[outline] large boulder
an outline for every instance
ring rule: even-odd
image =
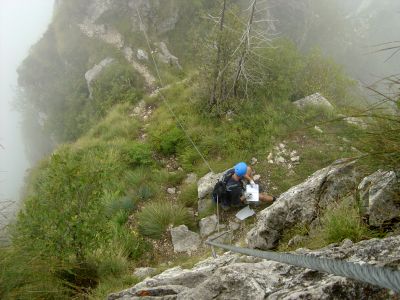
[[[216,214],[209,216],[201,219],[199,223],[200,232],[200,236],[204,238],[205,237],[209,236],[209,235],[217,230],[218,220]]]
[[[333,201],[341,198],[356,189],[360,179],[360,175],[355,168],[353,161],[339,160],[331,165],[314,173],[305,182],[293,187],[281,195],[274,204],[261,211],[257,216],[257,222],[255,226],[247,235],[247,241],[250,247],[264,249],[271,249],[276,246],[284,230],[298,224],[310,224],[317,216],[319,210],[327,207]]]
[[[202,212],[206,209],[208,205],[206,204],[211,201],[210,197],[209,197],[212,192],[215,185],[223,176],[225,172],[226,171],[216,174],[212,172],[210,172],[198,180],[197,184],[198,188],[198,212]]]
[[[129,289],[109,295],[108,299],[112,300],[123,299],[140,299],[140,295],[156,296],[155,291],[159,291],[163,299],[194,299],[198,300],[219,299],[354,299],[388,299],[392,294],[388,290],[347,278],[267,260],[235,254],[229,252],[216,258],[210,258],[197,264],[190,270],[177,267],[166,271],[152,278],[148,278]],[[347,240],[342,246],[332,245],[322,249],[314,251],[299,249],[295,253],[314,256],[341,259],[362,264],[367,263],[380,266],[385,266],[399,270],[400,244],[400,236],[381,239],[374,239],[354,244]]]
[[[369,224],[373,226],[380,226],[389,221],[396,218],[400,218],[400,179],[394,171],[384,171],[378,170],[378,171],[363,179],[359,186],[359,191],[363,214],[369,216]]]
[[[172,228],[171,228],[170,232],[171,234],[174,251],[175,252],[186,252],[190,253],[197,250],[201,242],[201,240],[198,234],[194,232],[190,231],[186,225],[180,225],[180,226]]]
[[[317,106],[332,110],[333,108],[332,104],[324,97],[319,93],[316,93],[294,102],[292,103],[299,108],[304,108],[308,106]]]

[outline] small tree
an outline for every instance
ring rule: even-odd
[[[258,18],[257,0],[251,0],[248,9],[250,12],[246,20],[237,6],[229,7],[227,1],[223,0],[221,11],[218,17],[209,17],[217,25],[214,30],[211,36],[211,44],[214,46],[208,48],[206,68],[205,76],[209,86],[210,96],[208,104],[209,110],[215,110],[219,113],[222,113],[228,104],[226,103],[228,98],[234,98],[247,97],[249,86],[258,83],[259,58],[255,49],[269,46],[268,33],[268,20]],[[257,30],[256,26],[264,23],[267,24],[261,30]],[[215,54],[215,60],[208,60],[210,52]],[[212,76],[208,75],[212,72]]]

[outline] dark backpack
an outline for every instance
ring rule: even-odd
[[[226,187],[227,183],[234,173],[234,169],[231,169],[226,172],[221,180],[217,180],[219,181],[215,184],[212,194],[212,199],[214,203],[217,203],[225,205],[229,205],[229,196]]]

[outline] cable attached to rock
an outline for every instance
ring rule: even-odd
[[[270,251],[264,251],[227,245],[215,242],[207,239],[206,244],[246,255],[265,259],[288,264],[300,267],[311,269],[357,280],[393,290],[398,293],[400,293],[400,271],[396,271],[385,267],[379,267],[368,264],[367,263],[361,264],[335,259],[323,258],[310,255],[306,255],[285,253],[281,253]]]

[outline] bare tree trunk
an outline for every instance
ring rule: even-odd
[[[254,0],[252,5],[251,14],[250,14],[246,30],[244,34],[244,45],[243,50],[239,59],[238,66],[235,78],[233,85],[233,88],[234,96],[237,97],[238,91],[238,83],[241,75],[244,68],[245,60],[250,48],[250,35],[253,22],[257,1],[258,0]]]
[[[220,77],[221,67],[221,63],[222,41],[222,36],[224,25],[225,18],[226,4],[226,0],[224,0],[223,3],[223,8],[221,13],[220,22],[219,26],[220,34],[217,46],[217,55],[215,68],[213,78],[213,85],[210,98],[210,102],[209,105],[210,109],[215,105],[217,100],[216,93],[218,82],[218,78]]]

